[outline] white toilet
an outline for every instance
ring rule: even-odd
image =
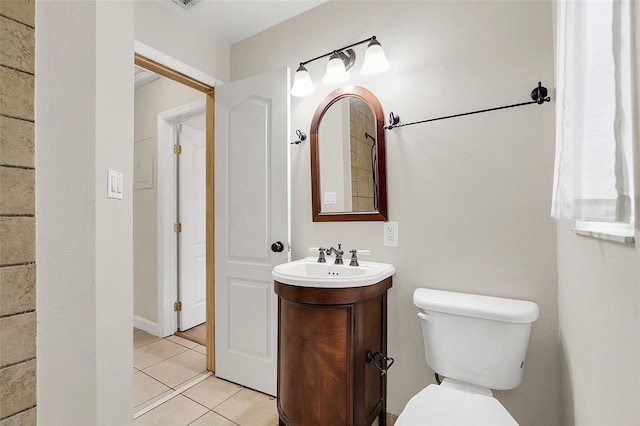
[[[413,302],[421,310],[418,314],[422,327],[427,364],[438,374],[445,377],[440,385],[430,385],[411,398],[395,424],[399,426],[452,425],[514,425],[518,424],[501,403],[492,396],[492,389],[499,390],[513,389],[521,383],[531,325],[538,318],[539,310],[534,302],[420,288],[414,292]]]

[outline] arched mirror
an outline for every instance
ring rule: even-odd
[[[336,221],[385,221],[387,217],[387,204],[385,158],[384,117],[382,108],[377,98],[369,90],[356,86],[349,86],[332,91],[318,107],[313,117],[310,132],[313,222]]]

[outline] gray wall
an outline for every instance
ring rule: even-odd
[[[131,424],[133,288],[133,210],[131,178],[133,174],[133,85],[132,70],[135,40],[222,80],[229,72],[229,46],[193,29],[188,23],[167,13],[156,12],[152,2],[90,2],[47,1],[37,2],[36,63],[36,132],[37,158],[36,243],[38,292],[37,367],[38,422],[44,424]],[[105,195],[107,167],[124,172],[124,196],[122,201],[107,200]],[[1,2],[3,12],[21,2]],[[200,42],[183,44],[184,37]],[[32,379],[24,388],[34,391]]]
[[[134,6],[129,2],[37,2],[36,63],[36,163],[38,171],[36,178],[37,258],[38,360],[38,423],[43,424],[126,424],[131,422],[132,322],[132,192],[133,152],[131,140],[133,133],[133,88],[132,69],[134,26]],[[107,199],[107,169],[119,170],[124,175],[123,200]]]
[[[549,218],[554,144],[554,104],[537,105],[386,131],[390,221],[399,221],[399,248],[382,246],[382,223],[313,223],[311,219],[309,143],[291,147],[292,216],[292,259],[308,256],[308,247],[341,243],[346,248],[372,249],[371,260],[394,263],[398,271],[389,294],[389,354],[397,360],[389,375],[388,409],[397,415],[412,395],[434,380],[425,362],[421,334],[411,293],[419,286],[532,300],[540,306],[540,319],[534,324],[523,383],[516,389],[495,394],[523,426],[560,424],[560,397],[555,222]],[[231,47],[231,76],[233,81],[286,65],[295,71],[299,62],[376,34],[393,66],[387,74],[365,77],[358,75],[366,46],[355,47],[358,58],[349,83],[366,87],[378,97],[386,113],[396,112],[406,122],[528,100],[529,91],[541,80],[553,92],[552,4],[548,2],[465,2],[461,1],[389,2],[339,2],[330,2]],[[292,98],[291,135],[298,129],[308,132],[313,113],[323,97],[335,88],[320,83],[327,61],[321,60],[307,65],[318,88],[314,94],[304,99]]]
[[[563,419],[563,424],[598,425],[640,425],[640,251],[636,245],[626,245],[579,236],[571,231],[572,223],[560,221],[557,228],[559,325],[560,329]],[[636,133],[640,122],[640,78],[636,67],[635,97]],[[635,171],[636,211],[639,205],[638,156],[636,151]],[[633,4],[633,28],[640,29],[640,6]],[[636,63],[640,55],[640,32],[636,31],[634,42]],[[638,147],[637,132],[634,147]],[[636,227],[636,241],[640,238]],[[636,225],[639,218],[636,212]]]
[[[558,224],[558,294],[561,346],[563,423],[583,425],[640,425],[640,322],[639,267],[640,253],[635,246],[619,244],[576,235],[571,229],[572,223],[564,221]]]

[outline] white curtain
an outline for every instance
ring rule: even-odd
[[[633,216],[633,114],[632,107],[633,87],[630,0],[558,0],[556,124],[556,152],[552,212],[553,218],[603,222],[620,222],[631,223]]]

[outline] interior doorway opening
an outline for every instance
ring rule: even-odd
[[[205,179],[204,183],[205,193],[203,204],[204,210],[204,227],[206,231],[206,237],[203,243],[204,259],[205,301],[205,313],[206,325],[205,332],[207,369],[211,371],[215,370],[214,343],[214,309],[215,305],[214,284],[214,165],[213,157],[214,121],[214,90],[213,86],[151,59],[136,52],[133,63],[138,66],[203,93],[206,98],[201,108],[205,118],[204,131],[204,171]],[[178,293],[177,288],[171,289],[164,285],[162,290],[158,289],[158,329],[162,334],[166,334],[168,330],[176,330],[178,326],[177,319],[177,311],[180,307],[181,300],[174,300],[172,293]],[[179,111],[171,111],[172,115],[171,119],[165,120],[163,129],[162,120],[158,120],[158,143],[160,142],[161,132],[168,131],[174,131],[177,123],[183,122],[197,114],[192,111],[182,111],[182,117]],[[162,236],[158,235],[158,254],[164,249],[159,241]],[[175,240],[177,245],[178,238],[174,235],[164,239]],[[177,271],[169,271],[169,275],[175,272],[176,282],[179,272],[179,267]],[[159,260],[159,265],[175,264]],[[177,199],[173,198],[176,210],[178,206]],[[158,149],[158,163],[162,151]],[[158,274],[165,274],[158,267]],[[186,106],[187,110],[195,105]],[[179,226],[175,226],[174,230],[179,230]]]
[[[175,178],[174,183],[176,198],[175,232],[177,239],[177,272],[176,299],[179,303],[177,311],[177,331],[183,333],[183,337],[197,342],[206,341],[205,331],[206,317],[206,162],[205,113],[203,104],[196,115],[175,124],[174,138]],[[203,329],[201,336],[192,332]],[[171,223],[165,223],[164,228],[171,227]]]

